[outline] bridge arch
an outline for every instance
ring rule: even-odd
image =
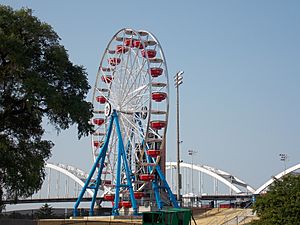
[[[241,189],[234,185],[238,185],[246,188],[249,192],[253,193],[256,191],[252,187],[236,177],[224,171],[211,167],[203,165],[198,165],[186,163],[181,162],[180,165],[181,168],[185,168],[192,169],[197,171],[202,172],[218,180],[227,186],[235,192],[238,193],[242,193]],[[166,169],[176,168],[177,164],[176,162],[166,162]]]
[[[202,172],[218,180],[224,184],[237,193],[242,193],[243,191],[235,185],[241,186],[247,189],[251,193],[256,193],[255,189],[254,189],[249,185],[243,181],[236,177],[224,171],[208,166],[204,165],[200,165],[185,163],[180,163],[180,167],[185,168],[192,169],[197,171]],[[84,181],[88,175],[83,171],[71,166],[62,164],[55,164],[47,162],[45,166],[47,168],[53,169],[69,177],[77,183],[82,187],[84,186]],[[177,164],[176,162],[166,162],[166,169],[176,168]],[[93,190],[87,189],[88,194],[92,197],[93,195]],[[292,171],[299,169],[297,168]]]
[[[300,163],[287,169],[273,177],[260,187],[253,193],[255,194],[259,194],[263,191],[274,182],[274,181],[279,179],[285,175],[286,175],[293,172],[294,171],[298,170],[299,168],[300,170]]]
[[[87,174],[80,170],[74,167],[61,164],[54,164],[47,162],[46,163],[45,167],[47,168],[56,170],[56,171],[65,175],[69,177],[77,183],[82,187],[83,187],[85,183],[84,183],[83,179],[87,177]],[[89,189],[87,189],[87,192],[90,197],[93,197],[93,191]],[[81,179],[78,177],[82,177]],[[74,174],[75,172],[76,174],[76,175]],[[74,172],[69,172],[72,171]]]

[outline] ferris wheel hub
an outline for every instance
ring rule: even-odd
[[[104,109],[104,113],[106,117],[110,116],[112,111],[112,108],[110,103],[108,102],[107,102]]]

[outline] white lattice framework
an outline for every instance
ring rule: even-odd
[[[180,163],[180,168],[187,168],[195,171],[202,172],[218,180],[238,194],[243,192],[238,186],[246,188],[249,192],[255,194],[259,194],[267,189],[275,180],[280,179],[284,176],[293,172],[300,169],[300,163],[285,170],[281,172],[274,176],[260,187],[256,190],[248,184],[235,176],[234,176],[227,172],[209,166],[203,165],[199,165],[184,163]],[[61,164],[46,163],[46,168],[52,169],[69,177],[77,183],[82,187],[83,187],[85,179],[87,178],[88,174],[81,170],[73,166]],[[176,162],[166,162],[166,169],[176,168],[177,164]],[[93,196],[93,191],[88,189],[88,195]]]
[[[259,194],[265,190],[276,180],[280,179],[284,176],[293,172],[300,169],[300,163],[287,169],[280,173],[275,176],[274,176],[264,184],[255,191],[254,194]]]
[[[180,168],[187,168],[196,171],[202,172],[218,180],[227,186],[235,192],[239,194],[243,192],[240,188],[236,187],[239,186],[246,188],[250,193],[254,193],[255,189],[240,179],[224,171],[209,166],[203,165],[198,165],[186,163],[181,162],[183,163],[180,163]],[[176,168],[177,164],[176,162],[167,162],[166,165],[166,169]]]
[[[55,170],[60,173],[64,174],[64,175],[69,177],[77,183],[82,187],[84,186],[85,179],[87,178],[88,174],[83,171],[72,166],[61,164],[46,163],[45,167],[51,169]],[[93,191],[89,189],[90,190],[87,190],[88,195],[92,197],[93,195]]]

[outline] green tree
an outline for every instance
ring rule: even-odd
[[[278,225],[295,225],[300,224],[300,176],[288,175],[279,180],[276,180],[271,186],[266,194],[257,197],[256,201],[254,205],[254,209],[257,213],[260,218],[258,221],[255,221],[251,224]]]
[[[44,166],[45,162],[50,156],[53,143],[48,140],[43,140],[44,130],[42,126],[42,121],[44,117],[59,131],[67,129],[72,125],[77,125],[79,138],[89,133],[93,127],[88,123],[92,115],[92,104],[85,101],[86,95],[90,88],[85,70],[82,66],[75,65],[70,62],[66,49],[59,43],[60,39],[51,26],[41,21],[33,15],[30,9],[13,10],[11,7],[0,5],[0,213],[3,198],[15,199],[29,196],[40,188],[45,175]]]
[[[51,206],[46,203],[38,210],[38,212],[36,214],[37,218],[41,219],[52,218],[53,218],[54,214],[54,213]]]

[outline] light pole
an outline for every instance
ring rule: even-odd
[[[179,133],[180,130],[179,125],[179,87],[183,82],[183,76],[184,71],[178,71],[174,77],[176,92],[176,99],[177,105],[176,103],[177,108],[176,113],[177,111],[176,125],[177,123],[177,200],[181,205],[181,199],[180,190],[182,187],[181,183],[180,164],[180,142],[181,144]]]
[[[198,152],[193,150],[188,150],[188,155],[191,156],[192,161],[191,159],[192,168],[191,179],[191,184],[192,188],[191,189],[193,194],[194,194],[193,179],[193,154],[196,154]]]
[[[284,173],[286,170],[286,162],[288,158],[288,155],[284,153],[280,153],[279,156],[280,156],[280,160],[284,162]]]

